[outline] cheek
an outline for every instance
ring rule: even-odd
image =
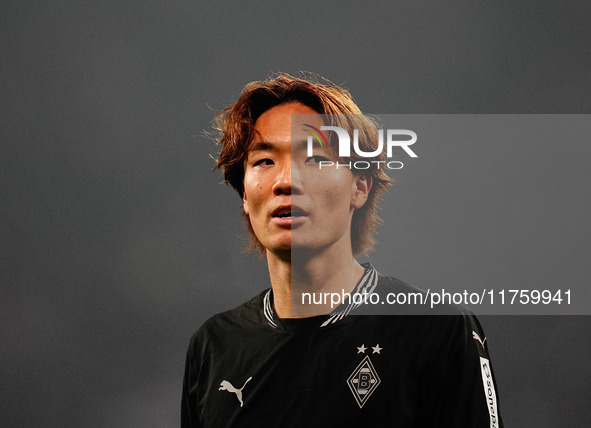
[[[247,201],[250,209],[256,208],[256,207],[262,205],[261,196],[263,193],[263,185],[260,179],[255,174],[245,176],[244,185],[244,190]]]
[[[327,213],[327,219],[331,218],[332,219],[342,218],[343,216],[347,217],[351,207],[351,195],[348,188],[338,187],[329,187],[321,189],[323,190],[317,193],[317,197],[323,212]]]
[[[245,187],[248,187],[252,189],[258,189],[262,188],[269,179],[269,171],[264,169],[247,168],[246,172],[245,170],[244,180],[243,180]]]
[[[332,184],[332,189],[325,196],[331,205],[331,209],[337,214],[348,218],[351,208],[352,200],[354,189],[354,182],[352,174],[347,171],[343,171],[343,173],[336,177]]]
[[[322,181],[318,181],[321,185],[323,194],[331,200],[337,200],[350,199],[354,186],[353,176],[349,171],[340,169],[337,173],[336,171],[329,175],[324,177]],[[315,186],[320,188],[320,185]]]

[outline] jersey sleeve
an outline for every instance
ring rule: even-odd
[[[441,380],[431,385],[432,390],[428,392],[429,398],[425,403],[426,407],[432,407],[424,413],[431,416],[424,426],[450,427],[491,428],[502,428],[503,424],[499,411],[499,404],[496,383],[488,352],[485,335],[476,317],[470,311],[466,311],[461,315],[457,316],[452,325],[452,332],[449,345],[440,356],[442,370],[437,377]]]

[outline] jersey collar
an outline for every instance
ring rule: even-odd
[[[322,317],[323,321],[319,327],[325,327],[341,320],[348,316],[350,312],[359,307],[362,303],[352,303],[356,301],[361,302],[363,298],[354,298],[353,295],[360,295],[369,294],[373,292],[377,286],[379,274],[369,262],[362,265],[365,269],[363,276],[351,294],[353,296],[347,304],[342,304],[338,307],[326,317]],[[272,328],[279,329],[282,324],[273,307],[273,294],[271,288],[264,294],[263,301],[263,314],[266,321]]]

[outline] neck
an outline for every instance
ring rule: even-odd
[[[301,318],[330,313],[338,304],[331,302],[331,294],[323,293],[336,293],[340,296],[344,293],[351,293],[363,275],[364,269],[355,260],[348,245],[348,251],[342,252],[332,250],[310,251],[299,251],[277,254],[267,251],[267,259],[274,298],[274,307],[279,318]],[[302,293],[313,293],[317,296],[329,296],[320,304],[309,304],[314,298],[306,296],[303,303],[302,298]]]

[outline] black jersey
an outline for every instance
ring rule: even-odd
[[[182,400],[181,427],[312,427],[496,427],[503,426],[499,414],[495,383],[487,352],[484,333],[474,315],[459,307],[454,315],[399,315],[395,316],[355,315],[355,306],[344,306],[330,315],[300,319],[278,319],[273,309],[271,291],[267,290],[235,309],[210,318],[192,337],[187,356]],[[380,276],[370,266],[355,291],[371,289],[375,292],[411,287],[395,279]]]

